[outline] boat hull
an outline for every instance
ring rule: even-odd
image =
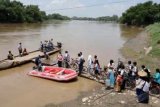
[[[60,67],[48,66],[44,66],[43,68],[43,72],[41,72],[37,70],[33,70],[29,72],[28,71],[28,75],[35,76],[37,77],[49,79],[57,81],[69,81],[74,79],[77,78],[78,74],[77,76],[77,72],[71,69],[62,68]]]
[[[44,57],[44,53],[39,50],[34,51],[31,52],[27,55],[22,57],[16,56],[14,60],[11,60],[5,59],[1,61],[0,62],[0,70],[2,70],[14,67],[24,64],[30,62],[34,59],[39,55],[42,57]],[[50,55],[60,51],[61,49],[56,47],[53,51],[50,51],[46,53]]]

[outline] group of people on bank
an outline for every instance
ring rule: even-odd
[[[160,91],[160,69],[157,68],[156,71],[152,77],[150,69],[146,68],[145,64],[144,66],[143,64],[140,69],[138,69],[137,62],[133,62],[133,63],[130,61],[129,60],[127,64],[125,64],[121,61],[118,61],[117,67],[116,64],[115,66],[114,60],[110,60],[110,61],[106,67],[105,65],[105,70],[103,71],[98,70],[98,74],[101,74],[101,72],[105,72],[106,77],[105,86],[106,84],[106,89],[110,89],[111,88],[115,89],[115,91],[120,92],[123,90],[125,90],[127,84],[126,83],[129,79],[135,86],[136,90],[136,94],[138,99],[137,101],[141,103],[148,103],[149,101],[149,94],[150,86],[154,84],[157,84],[155,85],[159,86],[159,93]],[[94,63],[94,69],[96,75],[97,73],[97,66],[95,62]],[[90,67],[90,55],[88,58],[88,64]]]
[[[69,68],[70,68],[71,59],[68,51],[65,51],[65,53],[63,56],[61,52],[60,51],[57,57],[57,61],[58,67],[63,67],[63,63],[64,63],[64,67]],[[82,72],[83,68],[84,61],[85,62],[82,52],[79,52],[77,56],[79,57],[76,59],[78,66],[79,76]]]
[[[95,79],[99,79],[100,75],[101,77],[101,72],[105,72],[106,79],[105,81],[106,89],[110,89],[111,88],[115,89],[115,91],[120,92],[126,89],[126,82],[129,80],[133,83],[135,88],[136,88],[136,92],[138,100],[138,102],[143,103],[148,103],[149,101],[149,92],[151,84],[155,84],[160,85],[160,69],[157,68],[155,73],[152,77],[151,75],[151,71],[144,65],[142,65],[140,69],[139,67],[138,69],[137,62],[128,61],[128,63],[126,64],[119,60],[117,66],[114,61],[114,60],[111,59],[108,64],[108,65],[104,67],[104,70],[102,70],[98,59],[97,55],[94,55],[94,59],[90,54],[88,57],[87,63],[88,71],[89,74],[94,74],[95,78]],[[70,68],[71,59],[68,51],[65,51],[64,56],[60,51],[59,54],[57,56],[57,63],[58,67],[61,67]],[[78,52],[76,60],[77,60],[79,75],[81,75],[84,66],[85,60],[83,56],[82,52]],[[37,67],[40,64],[39,59],[36,62]],[[40,56],[39,57],[40,59]]]
[[[22,47],[22,43],[19,43],[18,48],[19,56],[21,57],[29,54],[27,51],[27,49]],[[12,60],[14,60],[14,56],[10,50],[8,53],[7,59]]]

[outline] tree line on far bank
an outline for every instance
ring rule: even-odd
[[[83,20],[96,21],[118,21],[118,19],[119,19],[117,15],[112,15],[114,16],[104,16],[95,18],[89,17],[77,17],[75,16],[70,19],[77,20]]]
[[[39,7],[36,5],[24,5],[20,2],[18,1],[4,0],[0,0],[0,23],[21,23],[28,22],[26,23],[42,22],[43,20],[52,19],[56,19],[63,20],[70,19],[66,16],[63,16],[59,14],[55,14],[47,15],[46,14],[44,11],[40,11]]]
[[[156,22],[159,22],[160,20],[160,4],[154,3],[152,1],[148,1],[148,2],[138,4],[135,6],[130,7],[127,11],[126,9],[126,12],[123,13],[121,19],[120,17],[120,22],[124,24],[131,25],[139,25],[137,26],[145,25],[143,26],[147,25],[152,24]]]

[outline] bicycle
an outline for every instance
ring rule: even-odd
[[[71,63],[69,64],[70,68],[77,71],[77,73],[79,73],[79,69],[78,60],[76,59],[71,58]],[[83,65],[83,68],[82,73],[86,74],[87,72],[88,74],[88,70],[87,66]]]

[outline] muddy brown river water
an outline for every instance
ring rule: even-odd
[[[22,42],[23,47],[26,47],[28,51],[32,51],[37,49],[40,45],[40,41],[47,40],[53,38],[55,42],[59,41],[63,43],[63,51],[68,50],[70,54],[73,58],[77,57],[77,53],[81,51],[86,59],[89,54],[94,55],[98,55],[99,60],[102,66],[108,63],[111,58],[117,61],[118,58],[122,57],[119,51],[125,41],[131,36],[136,35],[142,31],[137,28],[133,28],[123,26],[116,23],[109,23],[89,21],[49,21],[44,23],[34,24],[0,24],[0,60],[4,59],[7,55],[7,53],[10,49],[14,55],[18,55],[17,48],[19,42]],[[0,71],[0,107],[38,107],[43,106],[49,103],[53,103],[57,104],[65,102],[76,98],[81,94],[79,93],[91,90],[101,85],[97,83],[89,80],[79,77],[77,81],[73,81],[68,83],[62,83],[48,80],[39,78],[37,78],[26,75],[28,71],[30,71],[35,64],[29,63],[24,65],[14,68],[6,70]],[[54,55],[52,59],[55,60],[55,56]]]

